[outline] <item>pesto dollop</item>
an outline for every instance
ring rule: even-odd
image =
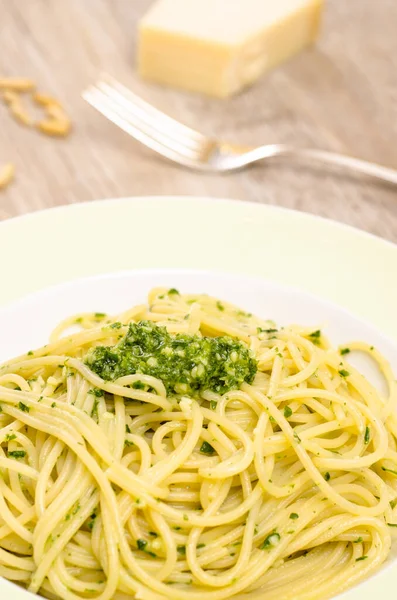
[[[257,363],[244,343],[229,337],[204,337],[184,334],[170,335],[165,328],[148,321],[141,321],[130,324],[126,335],[115,346],[99,346],[91,350],[84,360],[91,370],[105,380],[114,380],[123,376],[140,373],[161,379],[168,393],[196,393],[206,390],[222,393],[239,388],[243,382],[252,383],[257,370]]]

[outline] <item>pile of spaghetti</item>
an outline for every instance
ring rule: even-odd
[[[100,313],[82,314],[67,319],[56,329],[48,345],[0,366],[0,575],[48,598],[118,600],[134,597],[141,600],[220,600],[232,597],[293,600],[327,599],[375,571],[387,558],[397,522],[397,440],[396,383],[387,361],[372,347],[358,341],[334,350],[320,330],[296,326],[281,328],[207,295],[180,295],[176,290],[156,289],[149,293],[149,302],[112,318]],[[357,350],[371,354],[387,382],[388,392],[384,397],[348,361],[350,352]],[[168,368],[170,380],[154,376]],[[146,336],[144,343],[136,341],[143,331]]]

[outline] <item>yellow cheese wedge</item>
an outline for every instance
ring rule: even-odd
[[[318,32],[323,0],[157,0],[140,22],[138,58],[139,70],[141,76],[149,80],[219,97],[228,97],[255,81],[264,72],[287,59],[314,41]]]

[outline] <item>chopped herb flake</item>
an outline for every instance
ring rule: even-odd
[[[211,444],[207,443],[209,442],[204,441],[201,446],[200,448],[200,452],[206,454],[213,454],[215,451]]]
[[[344,378],[348,377],[350,374],[351,373],[344,369],[342,369],[338,371],[339,375]]]
[[[289,516],[290,519],[295,520],[299,518],[299,515],[296,513],[291,513]]]
[[[15,459],[24,458],[26,455],[26,451],[22,450],[17,450],[9,452],[8,451],[8,456]]]
[[[133,383],[132,386],[133,389],[141,389],[139,390],[145,389],[145,384],[141,381],[137,381]]]
[[[318,345],[320,344],[321,335],[321,331],[319,330],[317,330],[308,335],[313,344]]]
[[[264,549],[269,550],[274,547],[277,546],[281,539],[279,534],[277,533],[272,533],[266,538],[260,547],[260,549]]]
[[[289,418],[291,416],[293,412],[291,408],[289,406],[285,406],[284,409],[284,416],[285,418]]]
[[[90,531],[92,531],[93,528],[95,523],[95,519],[97,518],[96,508],[90,516],[90,520],[87,525]]]
[[[21,411],[29,413],[30,409],[28,406],[21,402],[19,402],[18,405],[18,407]]]
[[[370,428],[367,426],[365,430],[364,439],[364,444],[369,444],[370,440]]]
[[[309,334],[309,337],[313,338],[317,338],[321,337],[321,330],[317,330]]]
[[[301,443],[301,439],[297,433],[298,432],[294,431],[293,434],[294,439],[298,442],[296,443]]]
[[[98,398],[104,396],[104,392],[102,389],[98,388],[93,388],[89,390],[88,393],[93,395]]]
[[[147,541],[146,541],[142,539],[138,539],[137,541],[137,545],[138,549],[144,551],[147,545]]]
[[[343,355],[345,355],[351,352],[350,348],[346,347],[340,350],[340,354]]]

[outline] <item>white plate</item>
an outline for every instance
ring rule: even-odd
[[[354,339],[364,339],[381,351],[391,362],[397,374],[397,345],[390,341],[373,327],[358,319],[345,310],[306,292],[257,278],[203,271],[161,270],[142,270],[82,279],[32,294],[0,310],[0,328],[2,343],[0,350],[0,362],[8,358],[45,344],[53,328],[64,318],[78,312],[92,311],[113,314],[124,311],[131,306],[145,302],[147,293],[151,288],[161,286],[178,288],[184,293],[204,292],[232,302],[265,319],[273,319],[280,325],[288,325],[292,322],[310,325],[316,328],[321,324],[324,331],[335,345],[345,344]],[[365,361],[363,356],[348,357],[378,386],[383,382],[370,360]],[[12,593],[14,599],[34,597],[13,586]],[[392,565],[397,560],[397,543],[384,569]],[[24,332],[23,336],[14,336],[17,330]],[[348,592],[346,598],[350,597],[352,592]],[[364,583],[356,589],[362,589]]]
[[[397,303],[397,247],[381,240],[345,226],[304,214],[248,203],[178,198],[143,198],[101,202],[60,208],[0,223],[0,306],[47,286],[85,276],[130,269],[183,267],[253,274],[300,288],[337,302],[375,325],[390,337],[397,341],[397,321],[395,314]],[[283,322],[304,321],[314,324],[328,321],[328,330],[335,344],[353,336],[371,339],[395,364],[397,353],[394,345],[374,329],[338,308],[309,295],[262,281],[207,274],[177,273],[160,274],[156,272],[120,276],[112,280],[112,288],[106,278],[80,282],[33,296],[6,308],[0,317],[0,353],[1,359],[44,342],[50,328],[59,317],[81,309],[108,310],[122,308],[141,299],[154,279],[195,291],[200,281],[202,289],[239,302],[255,311]],[[385,600],[394,598],[393,584],[397,584],[397,566],[385,569],[365,583],[340,596],[340,600],[371,600],[376,593]],[[0,580],[0,598],[23,600],[30,596],[12,584]],[[17,327],[9,327],[17,319]]]

